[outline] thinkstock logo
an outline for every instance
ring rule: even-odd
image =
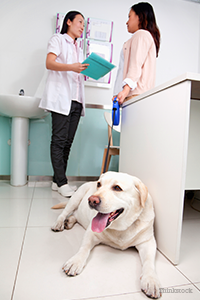
[[[161,294],[168,293],[172,293],[170,294],[177,293],[193,293],[193,290],[190,288],[185,289],[171,288],[160,288],[160,292]]]

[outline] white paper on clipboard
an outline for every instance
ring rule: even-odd
[[[87,19],[86,38],[88,39],[101,40],[99,41],[111,42],[112,40],[113,22],[94,18],[89,18]]]

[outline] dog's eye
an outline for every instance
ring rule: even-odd
[[[118,191],[122,191],[122,189],[119,185],[115,185],[114,187],[113,185],[113,190]]]
[[[99,182],[97,182],[97,186],[98,188],[101,187],[101,183]]]

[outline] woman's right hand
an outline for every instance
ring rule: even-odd
[[[75,63],[71,65],[72,67],[72,71],[75,72],[79,73],[84,70],[89,66],[89,64]]]
[[[80,62],[71,64],[66,64],[57,62],[56,60],[57,56],[53,53],[48,53],[47,56],[46,61],[46,65],[47,69],[57,71],[71,71],[79,73],[84,70],[90,65],[88,64],[81,64]]]

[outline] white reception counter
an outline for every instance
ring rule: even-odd
[[[178,264],[179,260],[184,199],[185,190],[196,189],[200,189],[200,78],[200,74],[187,73],[170,81],[124,103],[122,111],[122,122],[120,144],[120,154],[119,171],[128,173],[138,177],[145,183],[154,200],[156,217],[155,220],[155,231],[158,248],[173,264]]]

